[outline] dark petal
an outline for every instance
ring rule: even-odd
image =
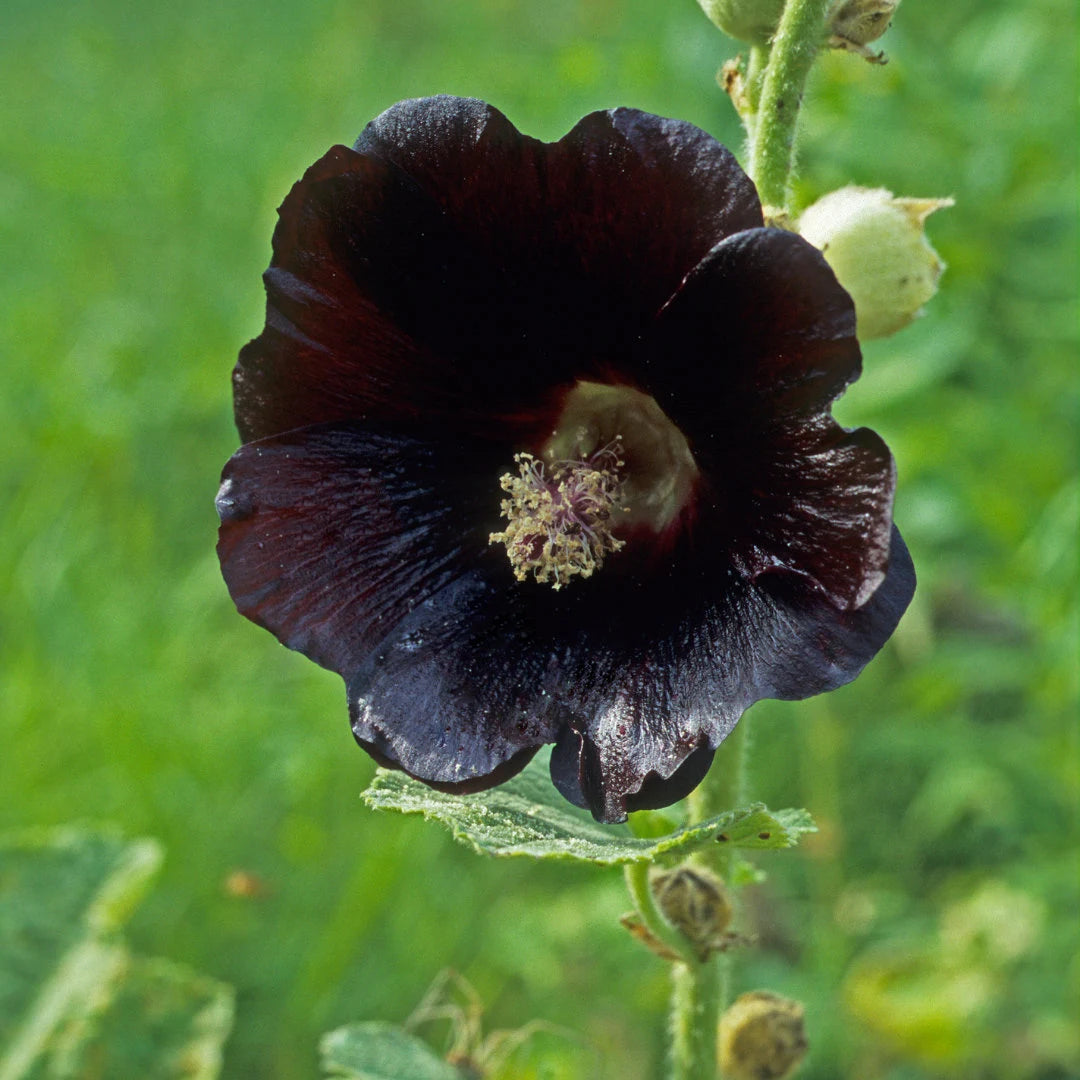
[[[765,697],[800,699],[843,685],[855,677],[889,638],[912,597],[915,579],[911,559],[899,534],[893,529],[891,559],[887,575],[876,593],[857,611],[840,612],[796,574],[764,576],[754,583],[735,576],[720,594],[696,604],[696,612],[672,630],[664,630],[663,612],[652,640],[614,637],[611,626],[591,628],[565,655],[555,696],[567,719],[552,757],[552,775],[558,789],[575,804],[588,805],[599,820],[618,821],[630,810],[657,805],[669,793],[674,801],[690,791],[708,763],[707,759],[751,704]],[[668,584],[688,609],[695,608],[692,578]],[[635,613],[646,622],[649,610]]]
[[[233,375],[236,422],[245,441],[313,424],[374,418],[382,421],[410,420],[423,412],[445,412],[461,406],[460,389],[445,361],[409,333],[408,325],[422,323],[428,296],[436,311],[445,273],[438,253],[455,248],[439,209],[394,167],[341,146],[333,148],[295,185],[279,209],[272,262],[264,277],[267,294],[266,326],[262,334],[243,349]]]
[[[573,648],[566,654],[556,695],[567,719],[550,766],[556,786],[572,801],[590,808],[599,821],[621,821],[649,787],[666,781],[675,801],[689,792],[705,758],[733,727],[746,704],[737,698],[742,688],[725,670],[727,658],[719,655],[702,664],[699,659],[708,649],[704,625],[688,623],[674,633],[635,643],[596,639]],[[721,683],[714,697],[714,681]]]
[[[746,459],[753,462],[740,477],[730,477],[728,509],[732,517],[728,550],[734,564],[750,577],[788,570],[808,577],[840,610],[861,607],[883,582],[890,557],[895,468],[890,452],[880,437],[867,428],[849,432],[828,420],[777,433],[759,451],[748,445]]]
[[[869,430],[846,432],[827,415],[832,401],[858,376],[861,364],[852,302],[818,251],[796,235],[774,229],[757,229],[729,238],[711,251],[667,305],[646,348],[650,390],[685,434],[706,481],[699,494],[699,514],[735,567],[752,577],[779,569],[806,574],[839,608],[859,607],[880,585],[888,558],[895,477],[892,459],[883,442]]]
[[[568,726],[562,729],[551,756],[550,769],[553,783],[559,792],[572,803],[583,808],[608,807],[609,800],[604,789],[604,778],[595,748],[581,733]],[[626,796],[624,802],[614,801],[611,820],[621,820],[623,806],[627,812],[668,807],[684,798],[698,786],[709,770],[716,750],[706,744],[694,749],[669,777],[663,777],[654,771],[647,774],[639,791]],[[609,820],[601,813],[600,820]]]
[[[895,525],[891,531],[890,559],[884,581],[866,604],[856,610],[837,612],[798,577],[760,577],[755,586],[771,607],[769,633],[759,639],[757,669],[758,697],[797,700],[838,688],[854,679],[891,636],[915,593],[916,577],[910,554]]]
[[[303,429],[243,446],[226,465],[217,504],[221,522],[218,550],[225,579],[239,611],[276,635],[283,643],[349,678],[367,654],[413,607],[454,579],[487,543],[487,530],[495,525],[491,494],[497,488],[498,465],[468,443],[438,444],[342,425]]]
[[[620,306],[620,319],[650,318],[700,259],[722,238],[763,224],[756,191],[729,152],[706,133],[690,124],[624,108],[589,114],[558,142],[546,145],[520,134],[502,113],[481,101],[443,96],[400,102],[368,125],[355,148],[393,162],[420,185],[458,227],[500,266],[528,268],[545,292],[567,275],[586,296],[599,300],[602,286]],[[603,307],[592,314],[606,321]]]
[[[380,760],[440,789],[476,791],[497,784],[518,770],[542,744],[553,741],[557,729],[548,717],[541,689],[548,668],[549,656],[538,647],[519,594],[509,594],[485,581],[478,572],[459,579],[414,608],[347,681],[353,731],[357,741]]]
[[[272,264],[264,276],[267,292],[267,323],[263,333],[243,349],[234,373],[235,416],[243,439],[251,439],[317,423],[350,420],[437,425],[443,430],[520,444],[531,441],[532,428],[549,429],[559,389],[596,362],[598,336],[607,342],[612,331],[611,304],[597,301],[562,275],[544,277],[542,265],[530,254],[507,266],[487,251],[395,164],[337,146],[306,173],[281,206]]]
[[[695,446],[713,440],[730,441],[730,436],[761,420],[824,411],[860,373],[861,355],[855,336],[854,305],[819,251],[796,234],[772,228],[743,232],[718,244],[693,270],[665,308],[645,347],[647,388]]]
[[[709,770],[715,753],[714,748],[706,744],[694,749],[670,777],[663,777],[654,772],[646,775],[639,793],[628,795],[626,801],[627,812],[664,808],[686,797],[702,782]]]
[[[536,754],[540,746],[530,746],[519,751],[489,772],[458,782],[442,782],[416,777],[433,789],[451,794],[470,794],[490,789],[511,779],[523,770]],[[364,727],[361,723],[356,738],[358,745],[374,759],[376,763],[384,768],[405,771],[397,759],[383,752],[381,747],[390,745],[388,741],[380,736],[378,742],[369,742],[363,736]]]
[[[234,375],[237,424],[245,441],[316,423],[363,419],[391,422],[422,417],[449,429],[527,444],[534,431],[549,425],[558,391],[581,377],[603,378],[623,365],[656,312],[696,263],[724,236],[762,223],[755,190],[728,152],[698,128],[630,110],[591,114],[558,143],[544,144],[522,135],[500,113],[479,101],[443,97],[400,103],[368,126],[354,151],[336,146],[307,172],[281,206],[271,268],[266,272],[267,324],[263,334],[244,349]]]
[[[580,583],[576,598],[496,573],[469,573],[413,609],[372,652],[348,684],[354,733],[362,745],[423,781],[477,788],[498,782],[499,771],[529,749],[553,740],[552,776],[560,791],[603,821],[622,821],[628,810],[666,804],[685,795],[703,774],[711,754],[748,706],[762,697],[805,697],[850,681],[889,637],[910,598],[914,582],[910,560],[898,534],[894,534],[892,565],[881,587],[859,611],[840,612],[798,574],[763,575],[755,584],[739,576],[678,570],[670,578],[591,589],[594,580]]]

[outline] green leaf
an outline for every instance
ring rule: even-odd
[[[550,782],[545,761],[539,760],[499,788],[473,795],[453,795],[437,792],[399,772],[379,769],[363,797],[371,807],[420,814],[448,826],[457,839],[488,855],[568,859],[606,865],[645,861],[679,861],[695,849],[718,843],[737,848],[773,849],[793,846],[802,834],[816,830],[808,813],[803,810],[769,811],[762,803],[723,813],[705,822],[680,828],[659,837],[636,837],[626,825],[602,825],[561,797]]]
[[[736,858],[726,874],[725,879],[729,885],[735,888],[741,888],[751,885],[759,884],[767,880],[767,875],[763,870],[747,860],[740,858]]]
[[[755,803],[742,810],[729,811],[696,828],[712,825],[717,830],[712,839],[719,843],[735,847],[762,850],[773,850],[795,846],[803,834],[816,832],[817,828],[809,812],[803,809],[785,809],[771,812],[764,804]]]
[[[117,978],[100,988],[83,1010],[72,1010],[49,1042],[48,1050],[25,1080],[75,1080],[86,1076],[137,1077],[141,1080],[212,1080],[220,1074],[222,1050],[234,1021],[232,988],[165,959],[132,957],[118,947],[122,957]]]
[[[161,848],[151,840],[130,841],[108,831],[65,828],[27,831],[0,837],[0,1014],[0,1080],[16,1080],[27,1071],[67,1012],[115,975],[119,953],[106,939],[120,928],[144,893],[161,862]]]
[[[388,1023],[371,1022],[354,1024],[330,1032],[323,1036],[320,1047],[323,1069],[328,1076],[346,1078],[350,1080],[462,1080],[462,1073],[436,1055],[424,1042],[397,1026]]]
[[[159,845],[153,840],[128,840],[111,830],[69,827],[23,831],[0,838],[0,1080],[82,1080],[87,1077],[138,1077],[142,1080],[213,1080],[220,1072],[222,1046],[232,1026],[232,992],[227,986],[166,961],[132,958],[118,934],[152,881],[163,856]]]

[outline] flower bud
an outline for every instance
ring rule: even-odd
[[[830,11],[828,18],[830,45],[855,52],[872,62],[885,63],[884,54],[874,52],[867,48],[868,44],[880,38],[891,25],[891,19],[901,0],[837,0]]]
[[[726,947],[730,936],[726,932],[733,916],[733,907],[722,882],[713,875],[702,869],[683,866],[669,872],[658,874],[653,878],[652,888],[658,904],[667,920],[686,937],[702,961],[712,952]]]
[[[791,1076],[806,1054],[808,1047],[803,1020],[804,1011],[801,1003],[765,991],[754,991],[740,996],[721,1018],[719,1045],[721,1070],[726,1080],[782,1080]]]
[[[924,220],[935,210],[953,205],[953,199],[894,198],[890,191],[849,186],[828,194],[806,210],[799,221],[799,233],[823,253],[839,281],[853,299],[856,308],[858,337],[865,339],[884,337],[899,331],[921,313],[922,306],[934,295],[945,264],[924,237]]]
[[[766,45],[775,34],[784,5],[784,0],[697,0],[710,20],[727,35],[735,39],[758,45]]]

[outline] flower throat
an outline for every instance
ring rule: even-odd
[[[674,527],[691,498],[699,474],[685,437],[648,394],[628,386],[579,381],[567,395],[557,426],[537,457],[530,453],[516,454],[517,474],[507,472],[499,481],[507,496],[500,505],[508,526],[490,535],[489,542],[504,544],[516,578],[522,582],[530,576],[557,589],[576,577],[586,578],[602,567],[607,556],[618,553],[627,543],[615,535],[622,531],[659,535]]]

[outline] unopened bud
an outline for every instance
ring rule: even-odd
[[[759,45],[766,45],[775,34],[784,5],[784,0],[698,0],[701,7],[710,20],[727,35],[737,40]]]
[[[727,947],[732,936],[726,933],[733,916],[733,907],[723,883],[713,875],[702,869],[683,866],[674,870],[656,875],[652,881],[652,888],[658,904],[667,920],[686,937],[702,961],[712,952]]]
[[[946,266],[925,238],[924,225],[927,217],[936,210],[953,205],[953,199],[894,198],[888,190],[849,186],[828,194],[806,210],[799,221],[799,233],[823,253],[839,281],[855,302],[858,336],[864,340],[888,336],[900,330],[921,313],[922,306],[936,293],[938,281]]]
[[[784,1080],[792,1075],[806,1054],[808,1047],[803,1020],[804,1010],[801,1003],[765,991],[756,991],[741,995],[721,1018],[719,1045],[721,1070],[726,1080]]]
[[[874,52],[866,47],[882,36],[891,24],[892,17],[901,0],[836,0],[828,16],[830,43],[834,48],[843,48],[857,53],[874,62],[885,63],[884,54]]]

